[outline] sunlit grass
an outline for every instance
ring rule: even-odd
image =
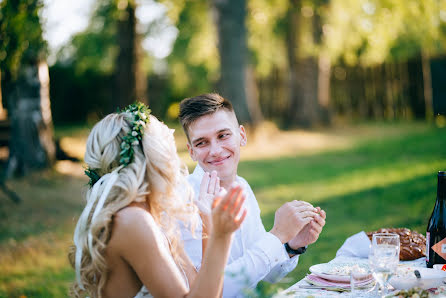
[[[307,252],[300,259],[298,267],[282,283],[272,286],[262,284],[260,288],[267,288],[269,292],[275,292],[280,288],[286,288],[304,276],[312,264],[330,261],[347,237],[362,230],[373,230],[382,227],[407,227],[423,233],[435,199],[437,171],[446,169],[446,130],[423,123],[380,123],[340,127],[324,130],[282,132],[268,125],[255,132],[249,132],[247,147],[243,148],[239,174],[249,181],[258,199],[266,229],[270,229],[273,224],[275,211],[282,203],[295,199],[305,200],[322,207],[327,213],[327,224],[318,242],[310,246]],[[8,181],[7,185],[16,191],[24,201],[16,205],[0,192],[0,297],[66,297],[69,284],[74,278],[74,273],[67,261],[67,251],[72,239],[73,229],[84,203],[82,193],[87,182],[83,174],[82,163],[66,162],[58,162],[54,170],[34,174],[26,178]],[[88,131],[84,126],[79,129],[66,127],[55,133],[63,139],[62,146],[82,158]],[[192,170],[194,165],[188,156],[185,144],[186,138],[177,125],[175,134],[179,153]]]

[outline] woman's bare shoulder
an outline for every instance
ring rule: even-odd
[[[113,233],[114,238],[120,242],[126,244],[137,241],[138,242],[142,240],[155,240],[159,228],[150,212],[138,206],[129,206],[122,209],[116,213],[114,217]]]

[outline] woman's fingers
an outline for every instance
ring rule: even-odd
[[[240,188],[234,187],[236,188],[231,188],[230,190],[225,196],[221,197],[216,197],[218,198],[218,202],[217,204],[217,199],[214,200],[213,205],[212,207],[215,208],[216,211],[219,211],[227,208],[227,205],[229,201],[235,194],[235,192]]]
[[[217,210],[215,211],[219,211],[223,210],[232,215],[237,216],[245,200],[245,196],[244,196],[242,188],[240,186],[236,186],[236,187],[231,188],[229,192],[222,198],[220,197],[216,197],[219,198],[217,204],[217,198],[215,201],[214,199],[213,207]]]
[[[224,210],[228,210],[229,213],[232,213],[234,208],[234,204],[235,204],[242,193],[242,191],[241,187],[238,186],[233,189],[235,189],[234,193],[230,196],[229,197],[224,207]]]
[[[243,206],[244,203],[246,199],[245,195],[242,193],[238,196],[231,209],[233,210],[230,210],[234,215],[236,217],[239,215],[240,211]]]
[[[239,227],[244,220],[247,214],[247,211],[248,210],[244,209],[243,210],[240,216],[239,216],[234,219],[234,223]]]
[[[221,200],[222,202],[223,197],[216,197],[213,202],[212,205],[212,209],[213,209],[217,210],[217,206],[218,208],[221,204]]]

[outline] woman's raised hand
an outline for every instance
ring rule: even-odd
[[[214,200],[212,207],[212,219],[213,233],[217,236],[223,236],[232,234],[234,231],[238,229],[245,218],[247,213],[247,209],[243,208],[243,204],[245,200],[245,195],[241,186],[234,186],[223,196],[217,196]]]

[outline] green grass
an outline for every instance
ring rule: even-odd
[[[436,171],[446,169],[446,129],[441,129],[422,123],[406,123],[392,124],[380,123],[333,129],[319,132],[329,139],[341,139],[345,146],[332,146],[326,144],[317,150],[297,151],[293,154],[279,157],[271,156],[257,158],[252,152],[240,165],[238,173],[249,181],[258,199],[266,230],[273,226],[275,210],[284,203],[294,199],[305,200],[323,208],[327,213],[327,223],[318,241],[300,258],[298,266],[284,282],[274,285],[263,283],[259,286],[259,293],[270,293],[289,286],[304,277],[310,265],[330,261],[346,238],[362,230],[369,231],[384,227],[406,227],[425,233],[426,225],[434,204],[436,193]],[[67,251],[71,243],[74,226],[83,206],[82,191],[87,179],[51,171],[34,174],[26,178],[11,180],[6,183],[24,199],[20,205],[13,204],[4,194],[0,192],[0,297],[65,297],[69,284],[74,278],[74,273],[67,261]],[[85,139],[86,128],[79,130],[67,127],[57,132],[58,136]],[[184,137],[177,128],[176,137],[180,140],[178,146],[184,155]],[[276,142],[274,138],[265,137],[263,143]]]
[[[318,241],[309,247],[306,253],[300,258],[298,266],[282,284],[270,286],[265,284],[260,286],[268,292],[273,292],[280,288],[287,288],[306,275],[311,265],[330,261],[347,237],[361,231],[370,231],[385,227],[407,227],[425,234],[426,226],[435,201],[436,193],[436,172],[446,169],[446,129],[432,128],[424,132],[408,133],[372,141],[361,141],[348,150],[341,150],[306,156],[291,157],[274,160],[258,160],[241,164],[239,171],[251,184],[259,202],[266,230],[272,227],[274,220],[274,212],[280,204],[295,199],[308,201],[317,206],[321,206],[327,213],[326,225]]]

